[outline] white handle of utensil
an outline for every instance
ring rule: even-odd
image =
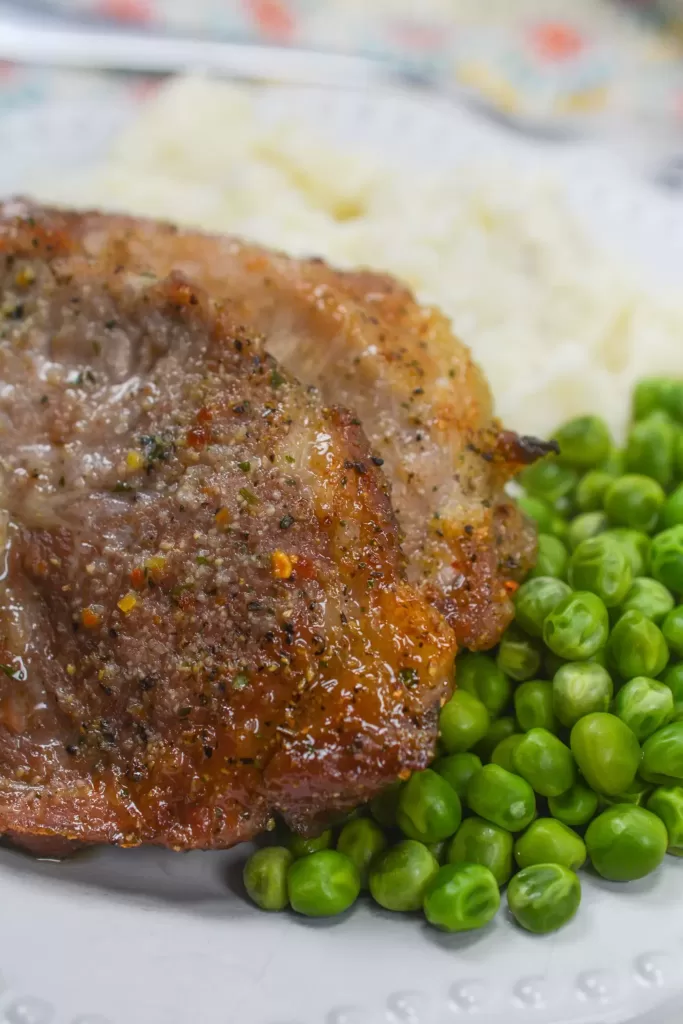
[[[405,78],[402,68],[388,61],[355,55],[321,52],[307,49],[173,37],[149,33],[43,20],[0,20],[0,60],[61,67],[159,73],[198,71],[245,79],[359,88],[396,83]]]

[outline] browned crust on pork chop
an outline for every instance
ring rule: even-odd
[[[305,390],[264,351],[262,335],[229,303],[217,303],[181,273],[151,275],[125,247],[90,255],[89,222],[13,203],[0,212],[0,664],[0,831],[85,842],[160,843],[176,848],[221,847],[254,836],[280,811],[294,828],[308,829],[332,811],[348,809],[433,756],[438,707],[448,688],[455,646],[453,634],[437,611],[405,580],[398,530],[383,477],[355,415],[322,404],[317,393]]]
[[[503,488],[519,468],[550,450],[547,444],[503,430],[493,415],[489,386],[467,347],[453,335],[449,321],[436,310],[418,305],[410,291],[390,276],[369,271],[339,271],[317,259],[299,260],[231,238],[209,236],[150,221],[98,214],[63,214],[51,211],[46,222],[68,231],[74,243],[113,269],[120,263],[163,275],[177,269],[229,304],[237,316],[264,333],[267,350],[304,383],[317,385],[326,401],[355,410],[389,478],[411,580],[444,612],[462,644],[476,650],[493,646],[514,614],[510,594],[535,558],[535,533]]]

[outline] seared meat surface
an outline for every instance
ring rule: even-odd
[[[355,410],[390,480],[394,507],[400,524],[409,578],[446,616],[462,644],[476,650],[494,645],[513,615],[510,591],[534,561],[534,533],[504,491],[504,484],[519,468],[549,450],[539,442],[504,431],[492,415],[492,402],[487,383],[466,346],[453,336],[449,322],[437,311],[419,306],[409,291],[388,276],[367,272],[339,272],[319,260],[297,260],[228,238],[210,237],[156,223],[123,218],[76,214],[68,222],[88,251],[115,266],[118,260],[164,275],[176,268],[202,284],[210,294],[224,297],[239,316],[265,333],[267,349],[302,382],[318,386],[325,400]]]
[[[385,478],[354,415],[326,406],[268,355],[245,305],[218,304],[181,273],[152,275],[129,245],[133,225],[126,224],[126,242],[107,239],[105,259],[95,233],[108,231],[111,221],[72,218],[9,202],[0,211],[0,829],[17,837],[62,837],[68,841],[165,844],[175,848],[222,847],[255,835],[280,811],[294,828],[309,829],[331,811],[350,808],[433,756],[437,712],[452,673],[455,637],[441,615],[407,581]],[[151,227],[141,226],[142,251]]]

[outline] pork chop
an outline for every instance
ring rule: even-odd
[[[113,267],[120,261],[163,275],[179,269],[211,294],[225,298],[239,316],[265,334],[267,349],[300,380],[318,387],[327,402],[354,409],[389,477],[410,579],[444,613],[461,643],[473,650],[492,647],[513,616],[511,592],[533,563],[536,534],[503,489],[507,480],[553,446],[504,430],[493,416],[490,389],[468,348],[454,336],[447,319],[438,311],[420,306],[409,291],[386,274],[335,271],[320,260],[299,260],[230,238],[208,236],[149,221],[92,214],[73,214],[64,220],[87,252]]]
[[[316,391],[303,389],[268,353],[250,321],[215,301],[180,274],[154,276],[122,245],[102,259],[80,221],[14,203],[0,209],[0,831],[20,837],[62,837],[69,842],[160,843],[179,849],[224,847],[263,831],[279,811],[295,829],[309,830],[331,812],[352,807],[433,757],[438,710],[451,678],[455,640],[443,618],[405,579],[403,559],[385,478],[354,415],[322,404]]]

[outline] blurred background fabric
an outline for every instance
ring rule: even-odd
[[[416,73],[470,93],[508,119],[544,130],[589,130],[609,119],[683,123],[683,2],[678,0],[488,0],[328,0],[20,0],[16,6],[42,8],[64,16],[110,20],[197,36],[268,42],[394,57]]]

